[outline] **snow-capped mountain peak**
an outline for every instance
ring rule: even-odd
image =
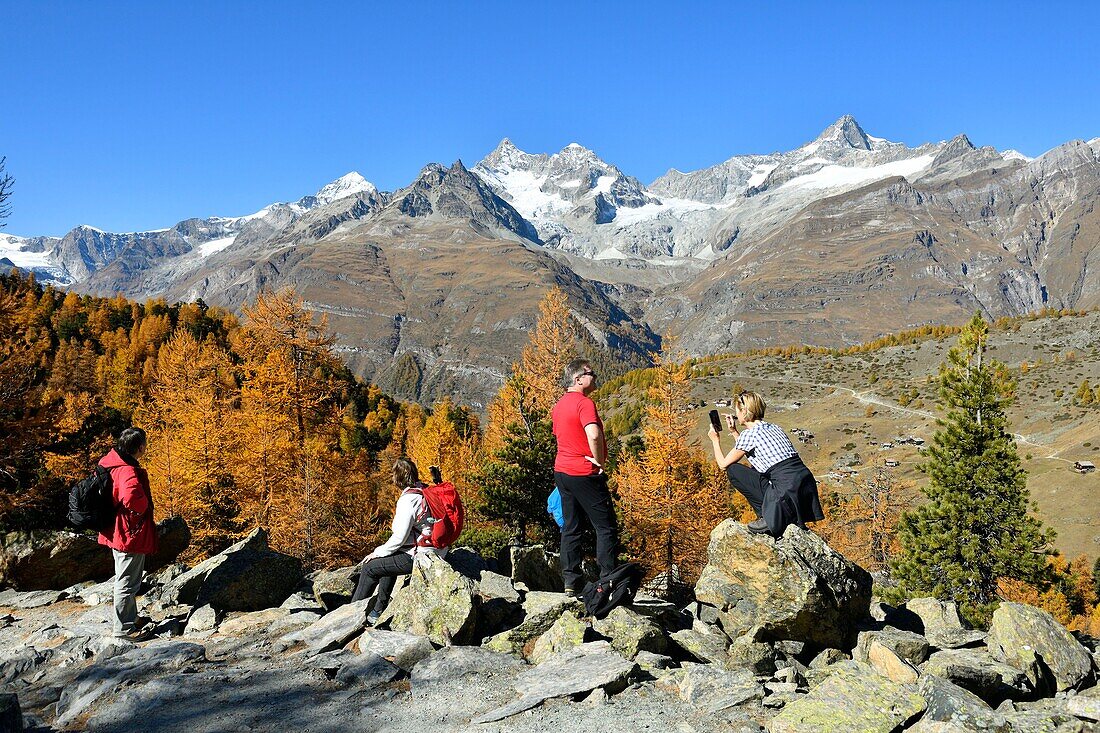
[[[316,200],[316,206],[322,206],[359,193],[366,193],[370,195],[378,194],[377,188],[357,172],[353,171],[335,180],[321,188],[314,196]]]
[[[824,147],[852,148],[866,150],[870,150],[872,147],[870,139],[852,115],[844,115],[825,129],[810,145],[817,144],[819,152]]]

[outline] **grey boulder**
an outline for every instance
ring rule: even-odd
[[[994,613],[989,633],[986,642],[993,656],[1012,666],[1026,671],[1034,669],[1042,678],[1031,680],[1036,688],[1060,692],[1087,686],[1095,679],[1092,655],[1071,633],[1048,613],[1032,606],[1003,601]]]
[[[358,639],[358,649],[361,654],[376,655],[386,659],[405,671],[410,671],[422,660],[434,653],[434,647],[426,637],[416,635],[378,629],[368,629]]]
[[[515,546],[510,548],[510,556],[511,576],[514,583],[522,584],[530,591],[563,592],[564,587],[558,555],[546,551],[543,545]]]
[[[818,535],[791,525],[780,539],[752,533],[740,522],[726,520],[713,529],[708,549],[708,561],[696,585],[696,599],[717,608],[719,624],[730,637],[737,637],[756,627],[770,638],[803,641],[829,647],[850,647],[854,641],[859,623],[868,617],[872,580],[868,573],[833,550]]]
[[[1008,732],[1010,728],[1005,716],[995,711],[980,698],[966,690],[948,681],[934,675],[923,675],[918,684],[918,689],[927,704],[923,720],[935,721],[949,723],[968,731]]]
[[[341,647],[360,633],[366,626],[367,607],[370,600],[362,600],[342,606],[322,617],[308,626],[284,635],[281,640],[284,644],[291,645],[301,643],[312,653],[321,653]]]
[[[388,625],[391,630],[426,636],[437,645],[464,644],[474,642],[480,598],[477,594],[475,581],[459,573],[447,562],[435,558],[426,568],[419,564],[414,566],[407,585],[398,592],[379,620],[378,626]]]
[[[205,560],[163,586],[155,597],[162,604],[210,605],[221,611],[257,611],[280,605],[294,590],[302,579],[301,562],[297,558],[269,549],[266,530],[258,527],[245,538],[224,551]]]

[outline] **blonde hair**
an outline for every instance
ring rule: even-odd
[[[737,402],[743,407],[748,414],[750,421],[757,421],[764,418],[766,407],[765,401],[760,394],[753,392],[742,392],[737,398]]]
[[[395,461],[392,470],[392,475],[395,486],[399,489],[405,489],[416,485],[419,481],[417,468],[413,462],[406,458],[400,458]]]

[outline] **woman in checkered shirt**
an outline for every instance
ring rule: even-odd
[[[738,431],[732,415],[725,416],[735,442],[734,446],[727,454],[722,452],[719,433],[712,427],[709,434],[718,466],[726,470],[731,485],[744,496],[757,514],[757,519],[747,525],[751,531],[781,537],[789,524],[796,524],[804,528],[806,523],[824,519],[815,479],[782,429],[763,420],[767,403],[758,393],[744,392],[737,397],[735,404],[736,420],[742,424],[742,430]],[[752,467],[739,463],[746,456]]]

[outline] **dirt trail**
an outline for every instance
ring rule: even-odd
[[[882,397],[869,390],[859,391],[853,388],[838,384],[826,383],[790,378],[763,377],[746,374],[726,374],[729,376],[738,379],[829,388],[849,393],[859,402],[865,404],[870,404],[905,414],[935,420],[937,416],[929,411],[901,406]],[[1050,451],[1051,446],[1035,442],[1028,437],[1018,433],[1012,433],[1013,437],[1020,443],[1045,451]],[[1074,462],[1058,456],[1061,450],[1049,452],[1043,457],[1051,460],[1055,460],[1070,464]]]

